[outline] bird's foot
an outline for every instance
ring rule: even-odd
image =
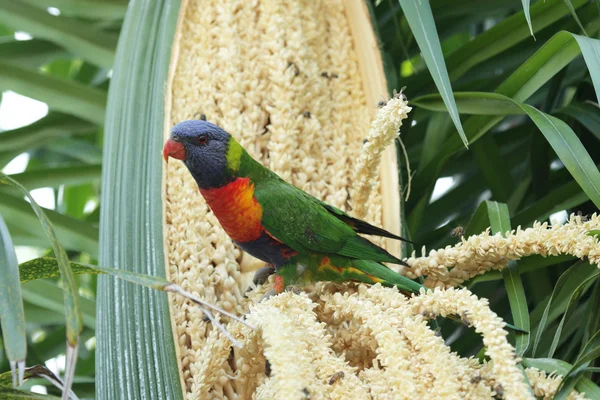
[[[276,272],[273,264],[269,264],[264,267],[257,270],[254,276],[252,281],[253,285],[249,286],[244,293],[245,298],[247,293],[252,290],[256,287],[263,284],[268,280],[269,276]]]
[[[292,291],[297,294],[301,291],[296,287],[291,285],[287,286],[286,285],[283,277],[278,274],[275,278],[274,285],[273,289],[269,290],[263,295],[259,301],[259,303],[270,298],[271,297],[282,293],[285,291]]]
[[[258,286],[263,284],[268,280],[269,276],[273,274],[276,270],[272,264],[269,264],[264,267],[259,269],[258,269],[253,278],[253,283]]]
[[[267,300],[271,297],[277,294],[275,290],[273,289],[272,289],[268,291],[260,298],[261,299],[257,302],[260,303],[264,301]]]

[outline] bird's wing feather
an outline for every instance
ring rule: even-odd
[[[370,224],[365,221],[352,217],[343,211],[335,207],[321,201],[321,205],[329,212],[352,228],[355,232],[365,234],[386,237],[411,243],[411,241],[394,234],[388,231]]]
[[[262,181],[255,186],[255,197],[263,209],[262,224],[269,233],[278,240],[299,252],[317,252],[341,255],[351,258],[404,264],[403,262],[386,251],[358,235],[351,227],[328,211],[319,200],[278,178],[274,178]]]

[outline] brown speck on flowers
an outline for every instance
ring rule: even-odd
[[[343,371],[339,371],[330,376],[329,381],[328,380],[329,385],[332,385],[344,377],[344,373]]]

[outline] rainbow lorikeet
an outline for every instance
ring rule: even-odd
[[[253,159],[229,133],[214,124],[201,120],[188,120],[176,125],[164,146],[163,155],[166,161],[171,157],[182,160],[197,183],[200,192],[226,232],[241,249],[266,262],[268,266],[258,272],[255,278],[255,283],[261,283],[272,273],[276,273],[275,290],[279,294],[287,285],[315,281],[355,281],[395,286],[404,291],[414,292],[420,290],[421,285],[393,271],[380,263],[385,262],[406,265],[403,261],[357,234],[369,234],[404,240],[398,236],[353,217],[338,209],[321,201],[283,180],[276,174]]]

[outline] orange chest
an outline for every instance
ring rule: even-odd
[[[263,212],[262,208],[254,196],[254,184],[247,178],[238,178],[223,187],[205,190],[200,189],[200,192],[226,232],[232,239],[238,242],[248,242],[256,240],[260,237],[264,230],[262,226],[262,216]]]

